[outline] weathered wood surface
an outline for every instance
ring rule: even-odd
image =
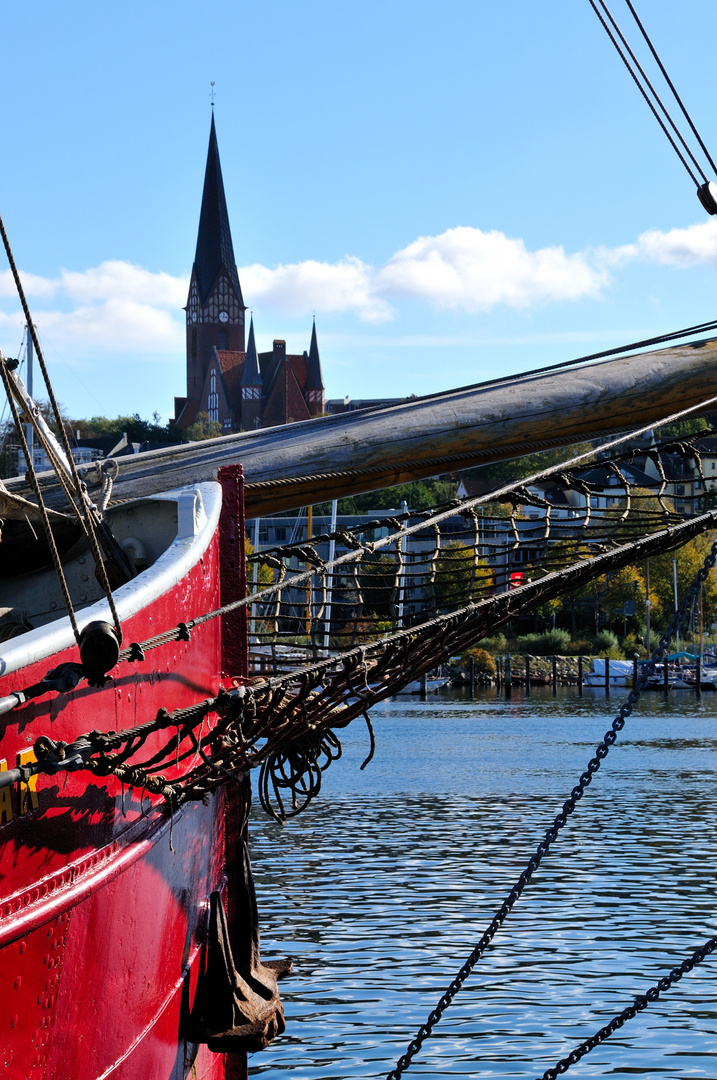
[[[290,510],[305,505],[529,453],[648,424],[717,395],[717,340],[712,340],[590,364],[553,373],[508,379],[497,385],[467,387],[381,409],[361,411],[169,448],[118,460],[119,474],[114,484],[113,499],[141,497],[186,484],[215,478],[219,467],[240,461],[246,476],[246,511],[248,517]],[[50,474],[43,476],[48,505],[62,506],[62,497]],[[6,482],[8,489],[27,495],[27,484],[18,478]],[[97,477],[95,468],[87,476],[91,488]]]
[[[38,504],[15,494],[6,491],[0,481],[0,519],[18,521],[42,521],[42,516]],[[48,509],[48,516],[50,521],[56,523],[70,520],[67,515]]]

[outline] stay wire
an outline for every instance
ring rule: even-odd
[[[634,64],[639,72],[680,142],[705,181],[708,179],[702,168],[656,90],[636,56],[609,9],[606,0],[598,0],[613,26]],[[674,89],[668,79],[668,83],[676,96]],[[661,69],[666,78],[664,68],[660,65]],[[656,57],[655,49],[652,54]]]
[[[599,9],[595,0],[588,0],[629,73],[633,79],[682,164],[695,185],[699,188],[700,182],[690,167],[645,89],[629,62],[628,59]],[[676,126],[658,96],[645,76],[646,81],[668,120],[677,134],[678,138],[686,145]],[[623,41],[625,40],[619,30],[604,0],[598,0]],[[695,160],[689,148],[685,148],[706,182],[707,178],[702,169]]]
[[[626,0],[627,5],[654,58],[674,97],[696,138],[715,175],[717,176],[717,168],[699,133],[669,76],[662,62],[634,8],[631,0]]]

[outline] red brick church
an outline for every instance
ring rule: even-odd
[[[312,331],[309,351],[302,354],[287,354],[285,340],[274,340],[271,352],[257,353],[252,319],[247,343],[245,337],[245,306],[235,262],[220,163],[214,119],[212,115],[208,153],[195,258],[191,276],[186,311],[187,339],[187,396],[175,398],[175,421],[185,431],[201,412],[220,423],[226,433],[285,424],[314,417],[324,412],[324,392],[315,324]]]

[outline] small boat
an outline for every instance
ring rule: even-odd
[[[446,677],[434,677],[423,680],[419,679],[413,680],[404,687],[394,696],[399,697],[411,696],[432,693],[436,692],[450,683],[450,679]]]
[[[633,683],[634,666],[631,661],[610,659],[608,673],[609,687],[631,687]],[[584,686],[604,688],[606,684],[606,662],[604,658],[593,658],[591,671],[584,676]]]

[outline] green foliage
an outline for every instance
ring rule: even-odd
[[[655,593],[663,613],[663,622],[667,621],[674,611],[674,560],[677,566],[677,584],[679,601],[685,595],[715,538],[715,533],[707,533],[693,539],[676,551],[666,552],[650,559],[651,593]],[[713,621],[717,621],[717,579],[715,574],[711,573],[703,584],[702,593],[703,618],[705,627],[709,627]],[[651,621],[655,626],[659,624],[653,609]]]
[[[429,509],[455,499],[457,485],[454,480],[444,480],[427,479],[349,497],[338,500],[338,514],[371,513],[390,509],[399,510],[404,500],[410,509]],[[322,504],[317,510],[324,513],[329,513],[329,504]]]
[[[637,653],[639,658],[642,659],[647,657],[647,650],[642,639],[638,643],[638,634],[630,633],[622,640],[622,649],[625,659],[633,659],[635,653]]]
[[[518,637],[516,643],[516,651],[537,655],[568,655],[571,651],[571,640],[570,635],[566,630],[555,628],[541,634],[530,634]]]
[[[80,440],[113,437],[119,441],[124,433],[130,442],[153,442],[164,443],[177,442],[183,438],[183,433],[173,424],[161,425],[159,413],[155,412],[151,421],[144,419],[137,413],[130,416],[118,416],[113,419],[101,416],[95,416],[87,419],[73,420],[67,422],[73,433],[79,430]]]
[[[624,654],[619,645],[617,636],[612,632],[608,630],[604,630],[595,635],[595,644],[596,654],[601,657],[607,657],[611,659],[624,659]]]
[[[273,584],[275,579],[275,574],[273,568],[261,563],[257,564],[256,569],[256,586],[254,586],[254,563],[248,563],[247,568],[248,591],[251,593],[257,592]],[[245,538],[245,556],[248,557],[255,553],[253,546],[249,540]]]
[[[496,635],[482,639],[480,643],[482,647],[494,655],[499,655],[505,653],[508,648],[508,640],[502,632]]]
[[[493,572],[488,563],[482,560],[475,561],[473,549],[458,541],[450,541],[442,550],[436,562],[436,575],[434,585],[436,604],[439,609],[456,609],[470,603],[474,593],[480,595],[492,587],[494,579]]]
[[[387,554],[369,553],[361,560],[359,572],[361,591],[363,598],[365,611],[370,612],[384,620],[390,620],[393,615],[393,605],[397,562],[395,557]]]
[[[709,427],[707,420],[701,416],[694,418],[687,418],[656,429],[656,437],[661,441],[672,439],[684,438],[704,430]]]
[[[462,475],[468,478],[487,479],[506,482],[526,477],[568,460],[579,454],[587,452],[593,448],[588,441],[537,453],[524,455],[518,458],[496,462],[465,471]]]
[[[186,437],[190,442],[201,441],[218,437],[222,435],[222,425],[217,421],[211,420],[207,412],[198,412],[193,424],[186,430]]]

